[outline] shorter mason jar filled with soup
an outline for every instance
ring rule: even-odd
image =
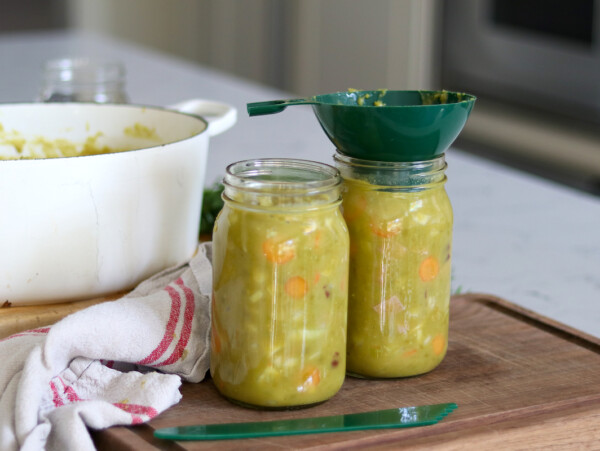
[[[432,160],[416,162],[382,162],[361,160],[337,154],[334,158],[344,181],[342,210],[350,233],[350,262],[347,361],[347,374],[369,378],[393,378],[413,376],[430,371],[441,362],[447,352],[451,278],[452,208],[444,187],[446,163],[443,155]]]
[[[326,164],[295,159],[263,159],[238,162],[228,166],[224,181],[224,207],[216,220],[213,235],[213,283],[211,349],[211,375],[219,392],[233,402],[252,407],[281,409],[308,406],[322,402],[333,396],[341,387],[345,377],[349,247],[348,231],[340,210],[341,179],[338,170]]]

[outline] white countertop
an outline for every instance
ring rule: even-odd
[[[447,189],[454,208],[453,285],[455,290],[490,293],[600,338],[600,198],[578,192],[470,155],[452,147],[447,153],[448,173]],[[334,149],[320,128],[309,107],[294,107],[275,115],[249,118],[244,108],[247,102],[285,98],[289,95],[162,54],[97,36],[68,33],[30,33],[0,35],[0,102],[30,101],[37,95],[41,65],[46,59],[67,56],[101,56],[118,58],[125,62],[128,75],[128,91],[133,104],[167,105],[189,98],[207,98],[226,102],[238,108],[238,124],[228,132],[211,140],[206,181],[210,184],[220,179],[227,164],[242,159],[278,156],[310,159],[331,163]]]

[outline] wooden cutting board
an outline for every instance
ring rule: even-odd
[[[13,306],[8,303],[0,304],[0,339],[16,333],[45,326],[52,325],[64,317],[70,314],[95,304],[114,300],[124,295],[127,292],[121,292],[110,296],[79,301],[62,303],[28,306]]]
[[[98,449],[240,450],[337,449],[491,449],[599,449],[600,445],[600,340],[541,317],[503,300],[487,295],[468,294],[452,297],[449,348],[447,356],[440,366],[429,374],[408,379],[371,381],[348,377],[339,393],[326,403],[304,410],[274,412],[245,409],[231,404],[219,395],[210,378],[198,384],[182,384],[182,401],[145,425],[130,427],[115,427],[92,434]],[[320,416],[456,401],[458,409],[438,425],[410,429],[378,430],[206,442],[173,442],[155,439],[152,434],[155,429],[180,425],[268,420]]]

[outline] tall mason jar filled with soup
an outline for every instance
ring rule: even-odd
[[[280,409],[308,406],[327,400],[339,390],[345,378],[349,250],[348,231],[340,210],[341,179],[337,169],[325,164],[295,159],[264,159],[238,162],[228,166],[224,180],[224,207],[216,221],[213,234],[213,282],[211,356],[211,375],[220,393],[232,401],[247,406]]]
[[[441,362],[447,351],[451,276],[452,208],[444,187],[446,163],[443,155],[432,160],[416,162],[382,162],[361,160],[337,154],[334,158],[344,181],[342,210],[350,233],[350,263],[347,362],[347,370],[350,375],[368,378],[394,378],[412,376],[428,372]]]

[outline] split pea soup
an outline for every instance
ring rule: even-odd
[[[213,281],[211,355],[211,375],[220,393],[233,402],[247,406],[278,409],[313,405],[327,400],[339,390],[345,378],[349,247],[348,231],[339,208],[341,181],[338,170],[328,165],[301,160],[279,159],[240,161],[229,166],[224,181],[224,207],[216,221],[213,233]]]
[[[369,378],[394,378],[412,376],[428,372],[441,362],[447,350],[451,272],[452,209],[444,187],[446,166],[443,155],[433,160],[422,162],[373,162],[338,155],[334,157],[344,179],[343,198],[343,214],[350,232],[350,262],[347,361],[348,374]]]

